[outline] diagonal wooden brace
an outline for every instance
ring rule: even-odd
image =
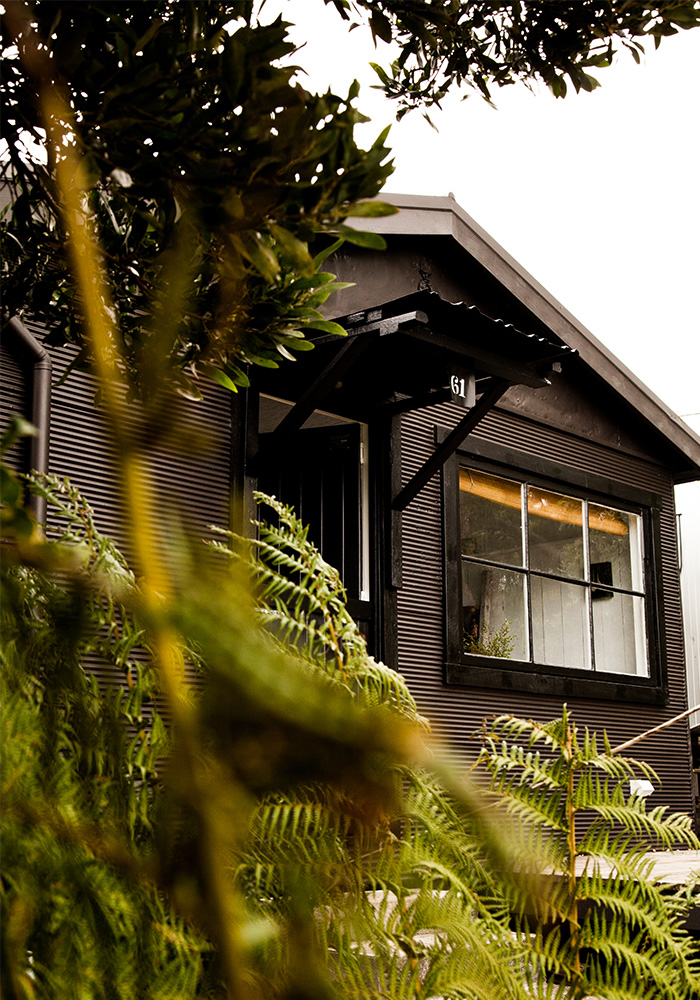
[[[508,380],[498,379],[483,393],[476,404],[455,427],[422,466],[399,492],[392,502],[392,510],[403,511],[438,470],[458,448],[469,434],[480,422],[494,406],[512,383]]]
[[[251,470],[259,468],[259,464],[267,452],[272,452],[284,441],[296,433],[335,385],[364,352],[373,338],[369,336],[351,337],[344,342],[329,363],[307,388],[293,407],[285,416],[269,438],[265,445],[254,457],[251,462]]]

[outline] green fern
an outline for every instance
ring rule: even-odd
[[[366,706],[392,707],[405,717],[428,728],[426,720],[420,718],[414,700],[401,676],[368,655],[365,641],[347,609],[347,598],[337,570],[325,561],[320,552],[308,539],[308,529],[290,507],[262,494],[256,494],[257,501],[270,507],[275,520],[255,520],[256,537],[242,540],[233,533],[214,526],[212,530],[221,539],[212,543],[213,548],[233,559],[244,559],[253,572],[254,586],[258,596],[259,621],[270,637],[286,652],[291,651],[316,671],[321,670]]]
[[[687,816],[667,813],[665,806],[647,810],[645,799],[627,794],[628,781],[640,775],[659,780],[647,763],[614,755],[604,733],[602,743],[589,730],[578,731],[565,705],[561,717],[545,725],[511,716],[499,716],[485,734],[481,762],[490,770],[490,790],[495,802],[516,823],[521,842],[521,865],[532,865],[533,856],[550,875],[550,890],[527,900],[513,883],[508,892],[509,906],[519,917],[516,934],[528,957],[525,967],[528,988],[544,996],[577,1000],[588,995],[627,1000],[649,995],[665,1000],[684,1000],[700,989],[700,962],[689,937],[681,930],[683,905],[671,903],[652,876],[653,863],[646,851],[698,844]]]
[[[202,694],[192,693],[199,750],[210,774],[223,847],[217,876],[233,901],[238,960],[251,996],[402,1000],[548,997],[575,1000],[586,992],[627,1000],[642,988],[659,997],[686,997],[697,987],[698,966],[678,925],[692,903],[689,892],[666,899],[652,880],[641,842],[665,846],[692,841],[687,821],[624,795],[631,774],[653,775],[648,766],[613,756],[605,738],[575,732],[567,715],[546,725],[509,718],[498,720],[486,740],[484,762],[492,769],[491,806],[429,757],[418,736],[427,728],[402,677],[371,658],[347,607],[338,573],[326,564],[292,511],[272,500],[275,524],[259,521],[253,542],[220,531],[213,547],[228,560],[223,574],[192,552],[171,560],[174,596],[160,612],[179,639],[180,656],[201,671]],[[151,624],[137,581],[112,543],[99,534],[88,506],[68,482],[45,477],[32,481],[58,516],[59,532],[49,543],[37,537],[34,526],[9,550],[3,569],[2,697],[5,755],[3,774],[3,992],[10,996],[203,998],[221,993],[222,946],[208,915],[213,891],[202,857],[202,802],[184,767],[177,733],[158,712],[159,689],[150,646]],[[85,663],[106,660],[124,683],[99,687]],[[557,876],[548,892],[531,875],[542,863]],[[499,829],[504,808],[514,821],[508,842]],[[588,827],[577,831],[576,817],[588,816]]]
[[[318,949],[328,955],[332,980],[342,984],[341,995],[348,998],[479,997],[524,997],[517,970],[517,953],[503,913],[494,903],[494,886],[482,845],[467,814],[427,770],[394,762],[385,771],[393,786],[392,807],[379,814],[339,788],[316,784],[294,789],[294,795],[271,795],[261,800],[254,814],[248,850],[241,857],[237,875],[248,899],[256,899],[261,915],[284,923],[296,899],[290,881],[313,887],[315,932]],[[289,507],[259,493],[257,502],[272,509],[275,522],[255,521],[256,538],[245,541],[221,530],[213,546],[235,562],[245,562],[253,576],[259,619],[271,641],[323,673],[333,685],[346,690],[361,707],[388,706],[396,716],[427,728],[402,677],[368,655],[365,641],[347,611],[345,593],[336,569],[328,565],[308,538],[307,529]]]
[[[96,530],[91,508],[66,480],[34,476],[31,485],[60,517],[60,526],[48,544],[33,535],[33,566],[17,560],[12,548],[4,552],[2,583],[2,641],[0,667],[3,737],[2,798],[2,850],[3,996],[98,1000],[113,998],[204,996],[218,978],[209,976],[213,955],[207,938],[179,915],[157,886],[154,829],[161,796],[160,768],[170,747],[169,730],[154,704],[158,689],[154,672],[134,654],[144,642],[144,631],[132,611],[137,583],[116,547]],[[111,664],[124,683],[100,686],[83,664],[97,660]]]

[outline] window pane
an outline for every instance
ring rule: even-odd
[[[460,468],[460,499],[461,541],[463,554],[517,566],[523,566],[523,547],[521,507],[521,484],[464,468]]]
[[[597,505],[589,504],[589,513],[591,577],[593,582],[604,582],[623,589],[642,590],[642,563],[641,518],[637,515]]]
[[[608,592],[598,598],[593,590],[593,618],[596,671],[648,676],[648,665],[644,605],[644,598]],[[601,595],[605,592],[597,591]]]
[[[534,576],[530,579],[531,589],[533,642],[535,662],[577,668],[587,668],[591,667],[590,654],[590,630],[585,587]]]
[[[512,659],[529,659],[526,619],[525,574],[480,565],[463,561],[462,566],[463,619],[464,627],[464,652]]]
[[[535,488],[528,487],[528,521],[530,568],[544,572],[580,579],[584,578],[583,522],[582,502],[573,498]]]

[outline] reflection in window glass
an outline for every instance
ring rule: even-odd
[[[590,555],[592,566],[606,566],[605,574],[610,576],[609,580],[592,576],[594,582],[608,583],[619,588],[634,590],[642,590],[641,573],[642,557],[640,524],[642,519],[637,515],[593,504],[589,504]]]
[[[524,574],[512,571],[465,562],[463,566],[463,606],[464,652],[515,659],[529,659],[527,632],[527,622]]]
[[[532,576],[531,581],[532,621],[534,657],[536,662],[575,668],[589,668],[591,664],[589,637],[590,633],[587,603],[587,588],[542,577]]]
[[[578,579],[584,579],[583,516],[582,501],[555,493],[528,487],[528,521],[530,564],[531,569]]]
[[[460,469],[460,495],[462,550],[463,554],[517,566],[523,566],[523,547],[521,506],[522,488],[520,484],[471,470]]]
[[[593,599],[593,611],[595,662],[597,671],[647,676],[648,668],[643,599],[629,595],[607,592],[603,598]]]

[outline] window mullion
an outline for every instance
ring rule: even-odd
[[[527,643],[530,662],[534,662],[534,644],[532,622],[532,605],[530,579],[529,538],[528,519],[528,487],[525,482],[521,487],[521,507],[523,562],[525,567],[526,613]]]
[[[584,572],[588,585],[586,588],[586,599],[589,627],[589,651],[591,668],[594,673],[596,669],[593,613],[591,587],[591,580],[592,574],[590,558],[589,516],[588,501],[584,499],[582,503],[582,521],[584,556]]]

